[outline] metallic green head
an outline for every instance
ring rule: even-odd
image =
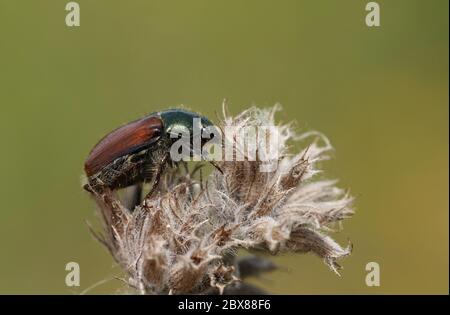
[[[197,113],[181,109],[170,109],[158,113],[163,121],[165,133],[170,134],[177,134],[188,131],[192,137],[193,133],[196,126],[196,130],[200,132],[206,127],[214,126],[212,122],[207,118]],[[197,123],[199,125],[194,125]]]

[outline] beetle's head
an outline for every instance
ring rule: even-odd
[[[220,171],[222,172],[215,162],[211,160],[208,153],[206,153],[202,150],[205,144],[213,138],[216,144],[218,140],[221,144],[221,135],[219,130],[209,119],[194,112],[178,109],[172,109],[159,113],[164,125],[164,133],[172,139],[172,143],[174,143],[181,138],[187,140],[189,148],[188,152],[189,156],[200,156],[206,159]],[[194,138],[200,137],[199,141],[200,147],[196,147]]]
[[[199,132],[203,133],[209,127],[214,127],[213,123],[207,118],[196,113],[180,109],[170,109],[172,110],[167,110],[160,113],[164,126],[164,132],[169,135],[180,135],[184,133],[189,133],[190,137],[193,138],[195,132]]]

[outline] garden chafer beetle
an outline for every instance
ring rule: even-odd
[[[110,132],[98,142],[90,152],[85,162],[84,168],[88,183],[83,187],[90,192],[101,192],[106,188],[114,190],[148,182],[153,184],[152,192],[156,187],[166,166],[178,161],[173,160],[170,153],[172,145],[179,139],[179,135],[186,131],[190,136],[190,155],[194,154],[192,148],[192,138],[196,128],[202,132],[207,128],[215,128],[208,118],[202,116],[197,113],[181,109],[170,109],[154,113],[126,124]],[[207,141],[202,137],[200,143],[202,148]],[[215,167],[217,165],[210,161]]]

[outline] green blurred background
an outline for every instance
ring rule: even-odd
[[[275,1],[253,0],[209,1],[189,0],[141,1],[79,0],[82,24],[78,29],[65,26],[65,0],[25,1],[0,0],[0,137],[2,144],[0,163],[1,176],[0,237],[0,293],[45,293],[78,294],[93,284],[120,274],[106,250],[91,237],[83,220],[95,221],[94,204],[79,185],[84,159],[98,138],[119,125],[153,111],[182,104],[213,118],[224,96],[229,99],[231,112],[236,113],[253,104],[269,106],[279,101],[285,109],[278,115],[281,121],[297,120],[302,129],[317,129],[328,135],[336,149],[335,159],[324,164],[328,177],[337,178],[357,196],[357,213],[335,237],[344,245],[349,238],[354,244],[354,253],[342,262],[344,268],[341,279],[331,272],[318,258],[311,255],[287,255],[273,259],[290,270],[276,272],[252,281],[275,293],[302,294],[360,293],[364,294],[405,293],[448,293],[449,278],[448,111],[448,1],[378,1],[381,7],[381,28],[368,28],[365,24],[365,1],[307,0]],[[81,287],[72,289],[65,286],[65,263],[77,261],[81,268]],[[365,286],[365,264],[371,261],[379,262],[381,269],[381,287]],[[88,293],[113,293],[124,284],[112,279],[99,285]]]

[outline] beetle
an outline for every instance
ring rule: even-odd
[[[126,124],[110,132],[97,143],[90,152],[85,162],[84,168],[88,183],[84,187],[87,191],[100,193],[106,188],[114,190],[134,185],[140,185],[145,182],[154,182],[150,195],[158,185],[161,176],[166,166],[174,164],[169,152],[172,145],[178,138],[172,135],[179,135],[182,130],[189,131],[191,138],[194,133],[194,122],[200,122],[200,126],[202,133],[205,127],[214,126],[209,119],[194,112],[181,109],[171,109],[153,113]],[[200,145],[204,145],[203,138]]]

